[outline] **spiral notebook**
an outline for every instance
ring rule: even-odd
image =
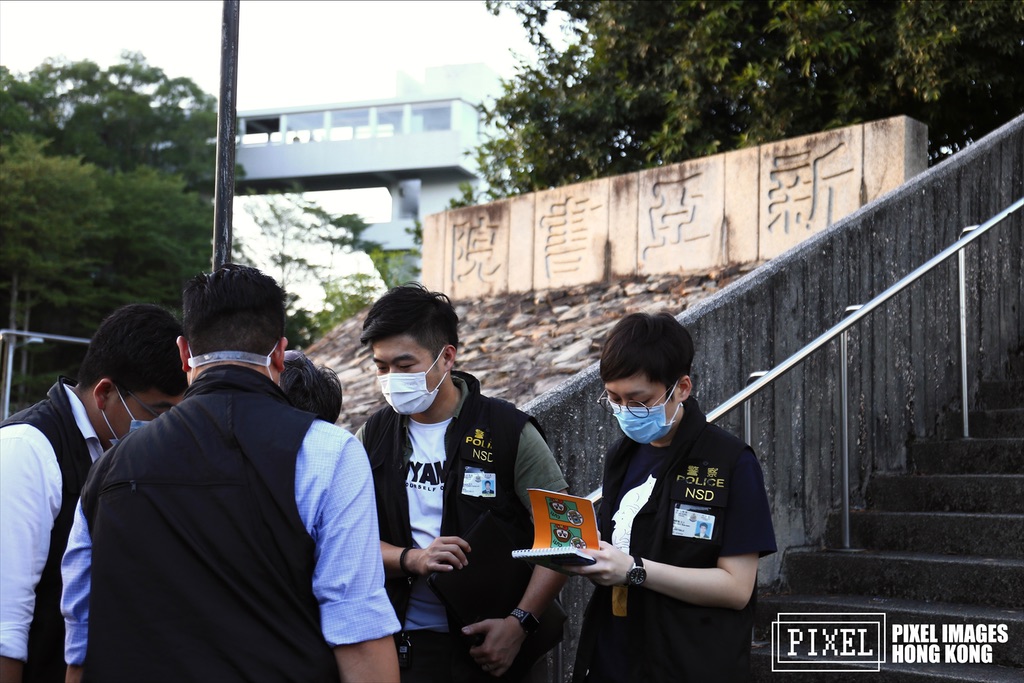
[[[562,566],[594,564],[596,560],[585,551],[600,547],[595,510],[591,499],[540,489],[529,489],[535,534],[533,548],[513,550],[512,557],[560,571]]]

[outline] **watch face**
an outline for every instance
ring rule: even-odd
[[[628,576],[629,584],[633,586],[638,586],[644,583],[646,579],[646,568],[637,566],[631,569]]]

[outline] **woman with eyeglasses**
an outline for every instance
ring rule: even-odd
[[[599,549],[589,550],[597,563],[568,570],[591,579],[596,587],[583,622],[573,677],[575,683],[654,681],[734,682],[748,680],[758,559],[777,550],[760,464],[749,445],[707,422],[694,397],[690,370],[695,348],[688,332],[672,315],[637,313],[625,317],[611,331],[602,351],[599,370],[606,389],[599,401],[616,419],[625,436],[606,453],[602,503],[598,514],[602,540]]]

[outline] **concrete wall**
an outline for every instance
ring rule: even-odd
[[[678,317],[693,333],[697,350],[694,366],[695,394],[706,413],[743,388],[750,372],[771,369],[839,321],[846,306],[868,301],[959,238],[962,227],[983,222],[1024,196],[1024,117],[1019,117],[979,142],[812,237]],[[935,435],[956,413],[960,395],[958,290],[955,257],[863,321],[850,336],[851,485],[853,505],[863,504],[864,485],[873,473],[905,470],[907,440]],[[759,582],[763,587],[779,581],[782,555],[788,547],[822,545],[827,513],[840,505],[837,437],[840,424],[838,341],[823,348],[754,401],[752,443],[765,471],[780,553],[761,561]],[[967,248],[970,394],[976,395],[979,378],[998,377],[1004,372],[1008,350],[1024,347],[1024,211],[1020,211]],[[595,403],[602,389],[596,364],[523,408],[540,420],[575,492],[588,492],[600,486],[603,454],[620,432]],[[570,635],[564,646],[566,672],[575,652],[580,618],[591,590],[588,583],[573,579],[562,594],[570,617]],[[742,412],[737,409],[718,423],[736,434],[742,433]]]

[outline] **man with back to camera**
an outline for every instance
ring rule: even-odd
[[[363,448],[348,432],[291,406],[278,385],[286,347],[284,293],[273,279],[253,268],[229,264],[189,281],[183,294],[184,336],[178,339],[179,360],[190,378],[184,401],[147,429],[138,431],[110,450],[92,471],[83,491],[62,568],[65,584],[62,606],[68,629],[67,655],[69,680],[116,681],[398,681],[398,667],[392,635],[399,627],[385,592],[370,473]]]
[[[357,434],[367,447],[373,469],[382,550],[389,594],[403,626],[398,645],[412,654],[402,665],[402,683],[493,680],[507,671],[526,638],[566,581],[565,575],[537,566],[517,607],[505,618],[487,619],[460,629],[449,621],[444,607],[425,583],[430,573],[459,570],[472,558],[471,547],[461,536],[482,513],[490,509],[520,547],[529,547],[534,537],[527,488],[566,491],[567,483],[534,421],[509,403],[481,395],[479,382],[471,375],[453,370],[458,348],[458,316],[446,295],[413,284],[392,288],[372,306],[365,321],[360,341],[370,346],[381,389],[389,405],[373,415]],[[484,460],[474,455],[474,442],[489,452]],[[496,481],[489,495],[476,480]]]
[[[152,304],[132,304],[119,308],[103,320],[91,339],[75,381],[61,376],[41,402],[8,418],[0,426],[0,594],[0,680],[10,683],[40,681],[63,682],[65,677],[64,650],[65,629],[59,606],[61,587],[60,565],[78,497],[91,465],[109,445],[178,403],[187,385],[175,343],[183,328],[170,312]]]

